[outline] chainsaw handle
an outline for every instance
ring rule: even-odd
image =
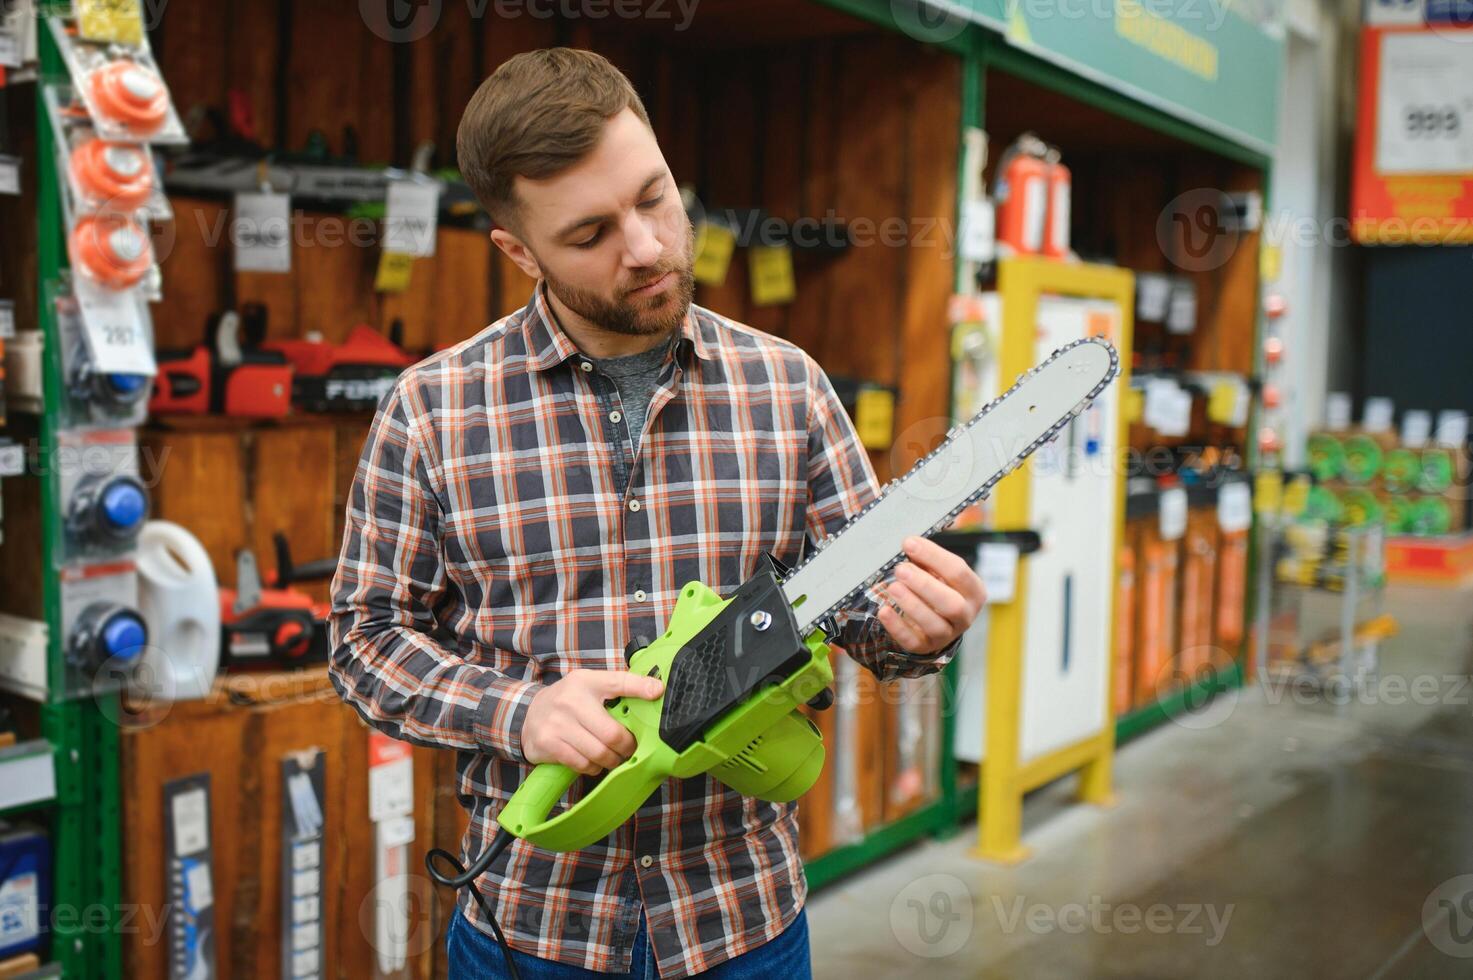
[[[552,810],[576,779],[577,773],[568,767],[554,763],[538,764],[497,816],[498,823],[509,832],[538,846],[556,851],[579,850],[600,840],[625,823],[671,773],[667,764],[662,766],[655,752],[637,751],[631,758],[603,774],[587,793],[563,812],[550,816]]]

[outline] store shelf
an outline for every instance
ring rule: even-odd
[[[1116,722],[1116,743],[1122,744],[1157,727],[1186,710],[1189,703],[1199,706],[1203,703],[1200,699],[1212,697],[1227,690],[1239,689],[1245,681],[1242,662],[1235,661],[1232,668],[1226,672],[1180,690],[1143,708],[1119,717]]]
[[[29,809],[52,802],[56,796],[56,780],[54,754],[51,744],[43,739],[35,739],[0,748],[0,815],[6,815],[19,810]]]
[[[941,799],[870,832],[861,841],[839,847],[805,863],[805,873],[810,890],[818,890],[870,864],[925,837],[945,834],[955,826],[955,815],[945,800]]]

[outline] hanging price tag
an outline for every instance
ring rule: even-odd
[[[1367,398],[1364,407],[1362,426],[1367,432],[1378,433],[1391,432],[1393,425],[1394,407],[1391,399],[1384,397]]]
[[[1015,594],[1019,549],[1017,545],[1004,542],[982,544],[978,550],[977,575],[984,582],[987,604],[1003,604],[1013,601]]]
[[[12,444],[0,444],[0,477],[19,476],[25,471],[25,454],[23,445],[11,443]]]
[[[1430,412],[1417,410],[1409,410],[1404,413],[1402,422],[1401,439],[1403,445],[1411,447],[1420,447],[1426,444],[1432,432],[1432,417]]]
[[[1180,539],[1184,534],[1187,518],[1187,496],[1184,488],[1177,487],[1163,491],[1160,496],[1158,529],[1161,538],[1166,541],[1174,541]]]
[[[153,375],[156,371],[150,332],[145,320],[146,314],[136,290],[114,291],[101,286],[82,276],[76,276],[74,290],[81,314],[92,366],[97,372],[145,375]]]
[[[20,68],[22,64],[21,44],[20,39],[17,35],[0,27],[0,69],[7,68]]]
[[[1142,273],[1137,276],[1137,303],[1136,316],[1139,320],[1157,323],[1162,322],[1166,317],[1172,290],[1171,279],[1167,276],[1157,273]]]
[[[382,246],[385,252],[400,253],[415,257],[430,257],[435,255],[440,188],[438,183],[402,180],[390,183],[387,195],[387,205]]]
[[[1252,506],[1250,489],[1246,483],[1236,482],[1223,485],[1219,490],[1217,514],[1220,529],[1226,532],[1245,531],[1250,525],[1252,517]]]
[[[1254,508],[1257,513],[1266,515],[1276,513],[1281,509],[1283,493],[1283,474],[1277,470],[1263,470],[1256,475],[1254,489]]]
[[[795,299],[796,289],[791,252],[786,245],[769,246],[755,245],[749,248],[751,291],[753,303],[760,306],[787,303]]]
[[[414,260],[414,256],[401,253],[385,251],[381,253],[374,284],[375,291],[385,293],[404,293],[410,285]]]
[[[267,192],[263,193],[239,193],[235,197],[232,231],[236,272],[288,273],[291,267],[290,200],[288,195]]]
[[[1451,410],[1445,410],[1438,413],[1436,429],[1436,445],[1451,448],[1461,448],[1467,442],[1469,421],[1467,415],[1461,411]]]
[[[143,27],[140,0],[77,0],[75,7],[79,36],[86,40],[114,43],[135,47],[141,46],[143,38]]]
[[[380,733],[371,733],[369,743],[369,799],[370,819],[376,822],[413,814],[413,762],[412,749],[408,744],[394,740]]]
[[[967,202],[963,212],[963,221],[960,245],[962,259],[971,262],[990,262],[995,258],[996,248],[995,237],[995,211],[992,202],[986,198]]]
[[[0,300],[0,340],[12,339],[15,334],[15,309],[14,302],[10,300]]]
[[[732,229],[723,224],[704,220],[697,228],[697,239],[693,273],[695,280],[703,285],[720,286],[725,282],[735,245],[735,235]]]
[[[21,194],[20,173],[21,161],[19,157],[7,155],[0,155],[0,194],[11,195],[17,195]]]
[[[890,447],[893,436],[894,397],[888,389],[877,387],[861,387],[856,396],[854,424],[861,443],[866,449],[881,450]]]
[[[1189,334],[1195,329],[1197,316],[1197,301],[1195,285],[1190,280],[1179,279],[1173,284],[1166,319],[1167,330],[1173,334]]]

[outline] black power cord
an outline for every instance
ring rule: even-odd
[[[436,883],[456,889],[468,886],[490,925],[503,954],[510,976],[515,980],[522,980],[513,959],[511,951],[489,905],[474,884],[476,878],[480,876],[512,841],[515,837],[503,828],[498,830],[491,843],[473,863],[470,868],[466,868],[455,855],[441,848],[431,849],[426,855],[425,864],[428,874]],[[446,875],[435,866],[439,858],[454,871],[454,875]]]

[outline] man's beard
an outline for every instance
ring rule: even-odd
[[[611,332],[634,336],[654,336],[674,330],[685,316],[694,298],[695,284],[692,267],[694,236],[693,227],[689,232],[685,254],[655,268],[633,288],[648,285],[668,272],[674,272],[675,282],[659,295],[645,299],[629,296],[629,290],[621,291],[619,298],[613,301],[587,290],[572,286],[557,279],[544,267],[543,272],[548,288],[571,310],[592,324]]]

